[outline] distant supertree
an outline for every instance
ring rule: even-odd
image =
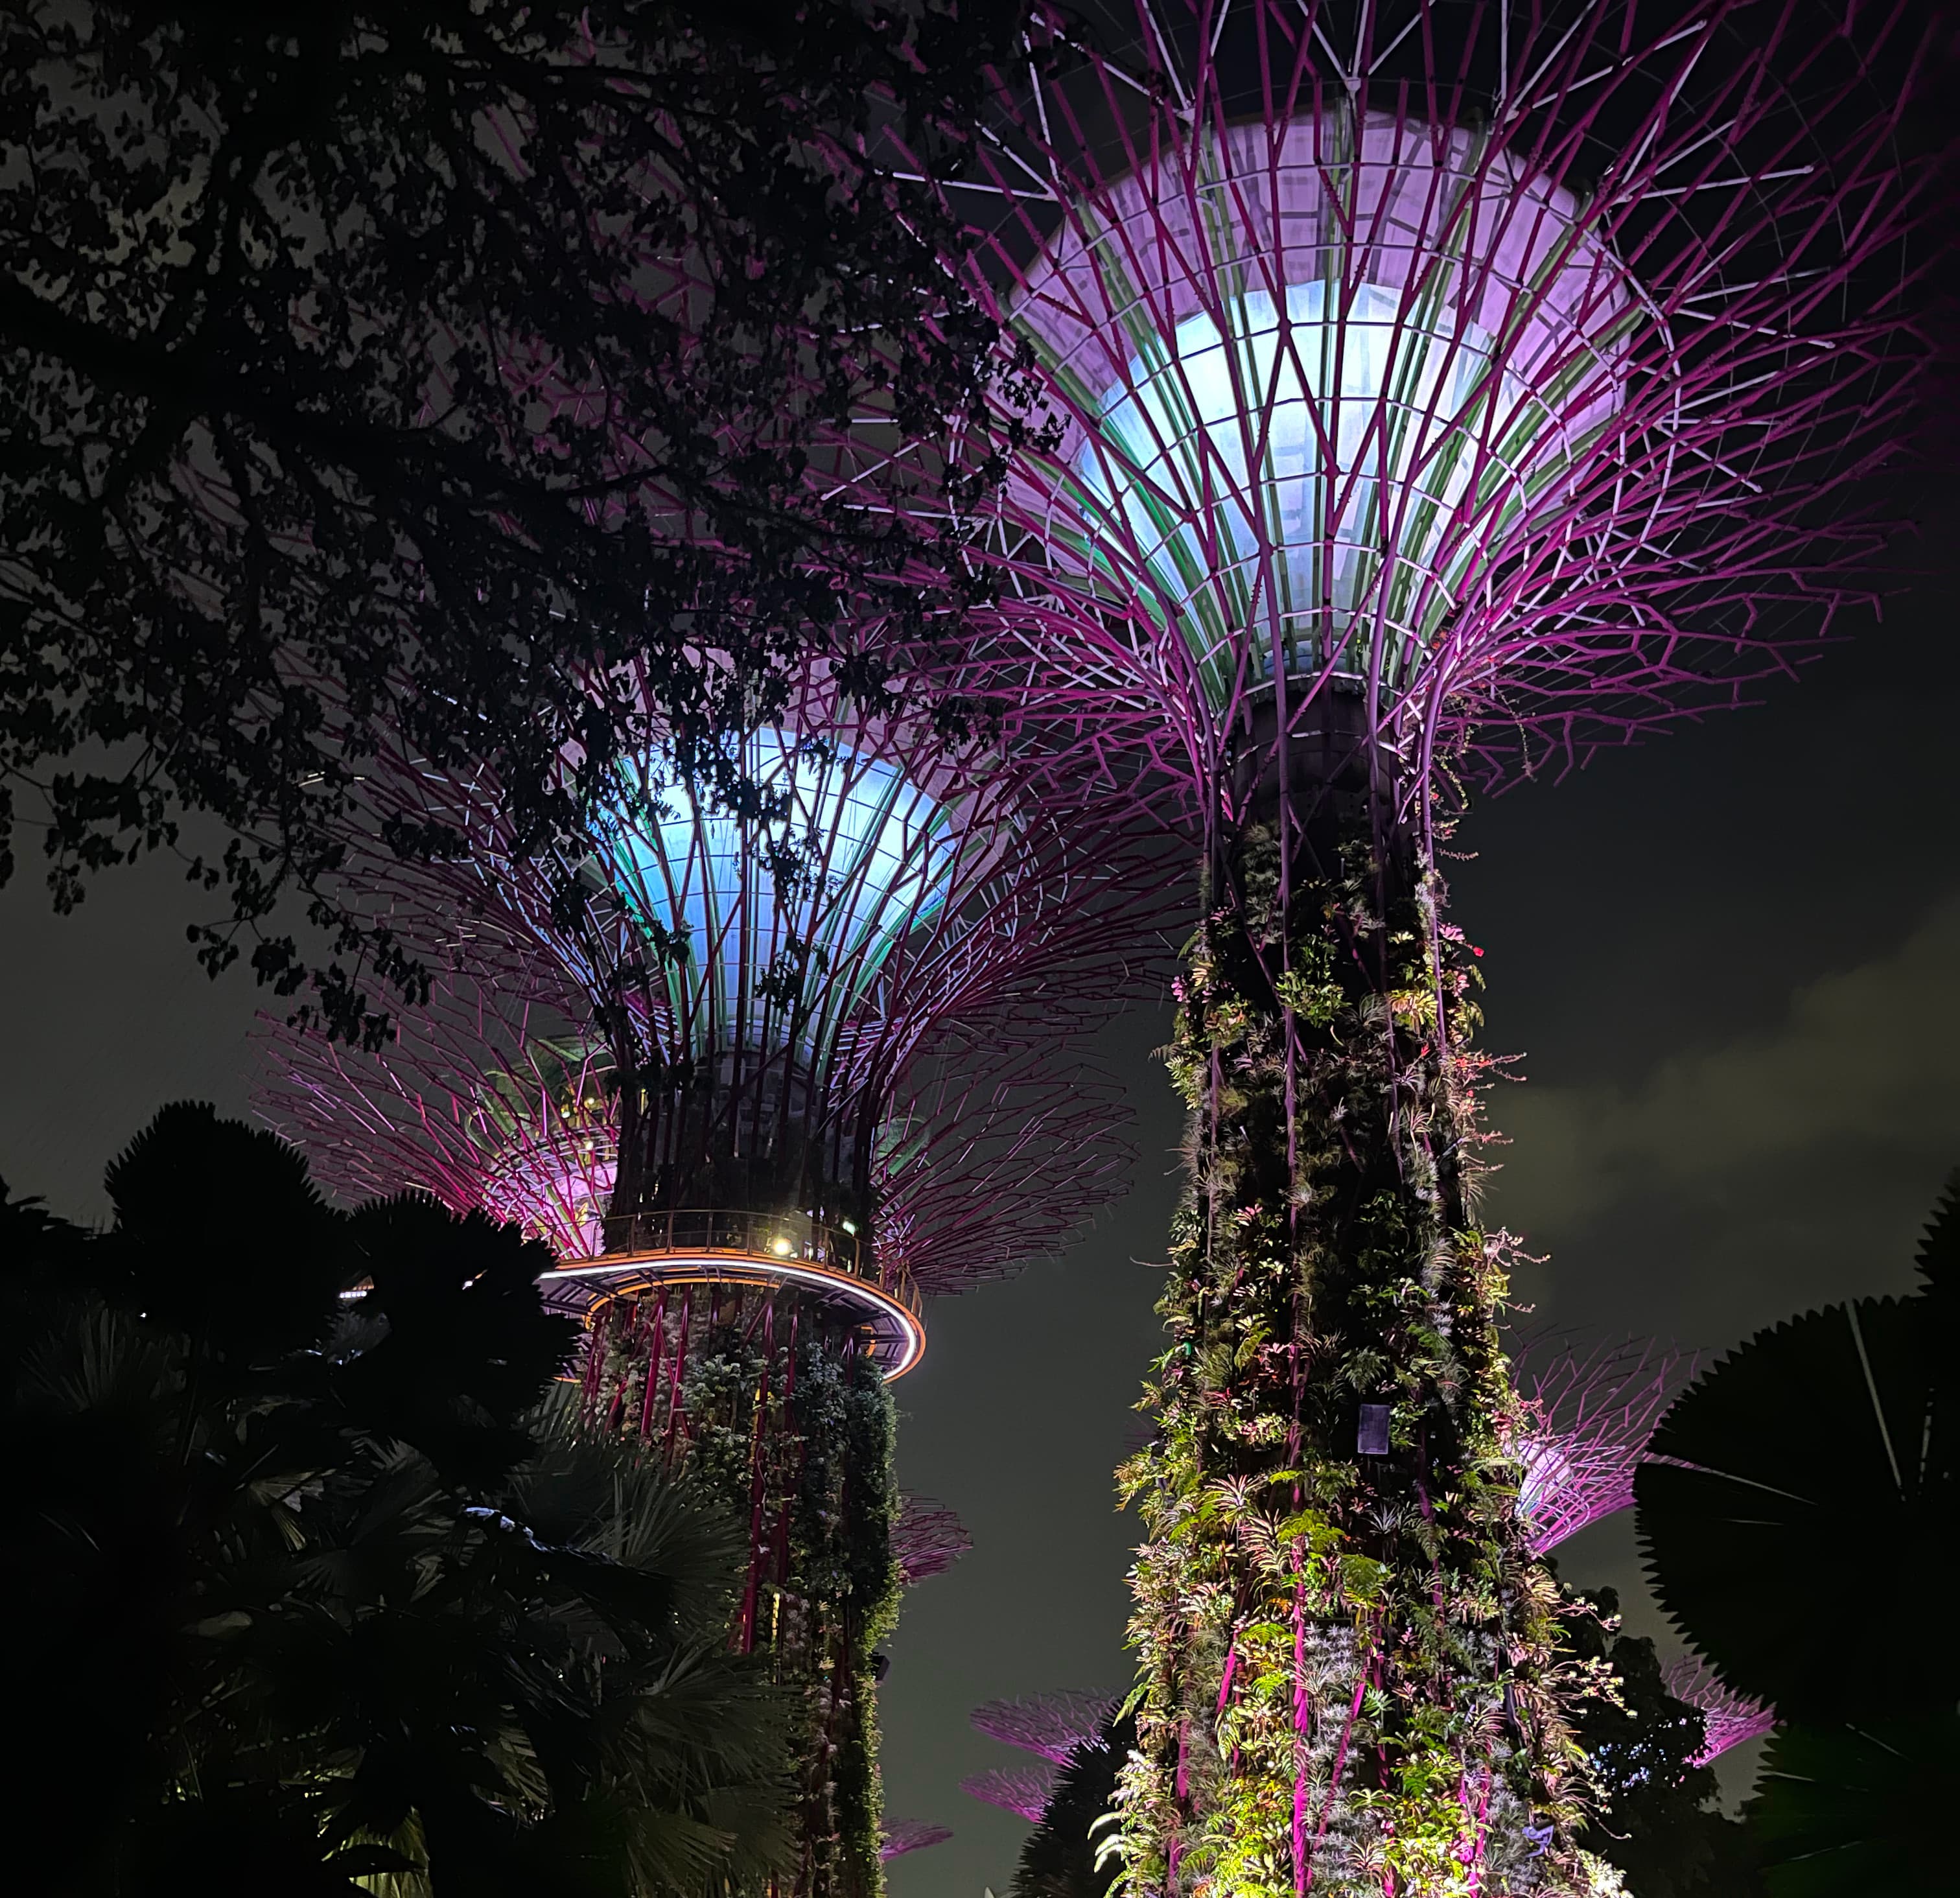
[[[1736,1746],[1768,1734],[1777,1724],[1775,1710],[1724,1686],[1698,1657],[1688,1654],[1673,1662],[1665,1670],[1664,1679],[1669,1693],[1703,1715],[1706,1741],[1694,1761],[1696,1765],[1707,1765]]]
[[[1658,1419],[1694,1371],[1694,1357],[1635,1339],[1598,1347],[1583,1355],[1556,1349],[1548,1339],[1531,1345],[1513,1361],[1522,1406],[1508,1432],[1510,1451],[1521,1470],[1520,1499],[1534,1554],[1545,1554],[1594,1521],[1632,1506],[1634,1476]]]
[[[886,1861],[946,1842],[953,1836],[951,1829],[922,1822],[896,1822],[886,1824],[881,1834],[880,1854],[881,1860]]]
[[[1001,1743],[1035,1754],[1058,1766],[1064,1765],[1080,1746],[1096,1738],[1107,1725],[1120,1697],[1084,1690],[1060,1690],[985,1703],[972,1712],[970,1721],[977,1730]]]
[[[778,721],[727,735],[726,779],[686,771],[657,745],[628,761],[616,813],[575,865],[539,858],[481,773],[442,769],[401,747],[367,779],[347,876],[373,915],[443,975],[427,1008],[379,1056],[279,1037],[272,1119],[306,1138],[323,1180],[359,1192],[415,1186],[523,1221],[558,1252],[547,1288],[585,1312],[584,1414],[591,1428],[632,1431],[721,1487],[749,1527],[750,1556],[736,1633],[804,1689],[802,1893],[820,1898],[876,1889],[877,1800],[870,1712],[877,1657],[903,1568],[892,1548],[892,1406],[884,1384],[915,1365],[924,1344],[922,1298],[1019,1268],[1119,1189],[1125,1158],[1108,1087],[1046,1054],[1057,1037],[1108,1008],[1141,920],[1162,903],[1161,877],[1077,842],[1058,814],[1093,811],[1094,792],[1056,763],[1022,769],[1000,728],[937,718],[923,690],[874,708],[822,664],[790,692]],[[428,861],[406,864],[363,839],[433,839]]]
[[[911,1492],[900,1491],[892,1533],[892,1556],[903,1584],[908,1586],[947,1571],[972,1547],[970,1537],[956,1512]]]
[[[1443,915],[1435,857],[1466,787],[1560,769],[1681,716],[1745,702],[1808,657],[1840,608],[1869,597],[1883,530],[1860,515],[1856,482],[1906,434],[1919,347],[1899,291],[1917,193],[1894,150],[1909,62],[1890,11],[1748,0],[1564,0],[1532,10],[1444,0],[1115,0],[1037,8],[1027,67],[1000,75],[993,132],[955,196],[974,224],[974,268],[1023,352],[1010,391],[1048,425],[974,446],[1007,479],[970,505],[974,549],[1007,591],[1002,674],[1055,680],[1057,716],[1157,713],[1152,763],[1199,820],[1204,921],[1188,954],[1171,1065],[1190,1107],[1192,1189],[1176,1227],[1154,1398],[1158,1438],[1127,1470],[1147,1534],[1135,1574],[1140,1745],[1123,1782],[1126,1872],[1136,1894],[1548,1890],[1585,1883],[1549,1578],[1535,1565],[1505,1436],[1516,1408],[1497,1342],[1509,1254],[1478,1221],[1472,954]]]
[[[890,1489],[890,1426],[884,1384],[915,1365],[924,1339],[920,1285],[942,1292],[1030,1262],[1122,1185],[1129,1158],[1115,1090],[1091,1073],[1026,1051],[986,1072],[952,1068],[898,1091],[890,1118],[905,1137],[884,1144],[871,1182],[895,1240],[880,1277],[851,1304],[802,1295],[796,1274],[828,1269],[800,1247],[780,1255],[744,1228],[676,1217],[676,1237],[695,1240],[691,1270],[675,1253],[660,1275],[591,1270],[616,1162],[618,1131],[603,1056],[579,1056],[558,1011],[452,982],[438,984],[425,1009],[402,1018],[395,1046],[377,1056],[269,1027],[261,1112],[307,1146],[317,1180],[352,1197],[418,1187],[453,1205],[516,1221],[552,1244],[565,1265],[546,1279],[546,1295],[585,1316],[592,1340],[582,1362],[586,1417],[593,1427],[628,1431],[718,1487],[749,1528],[750,1548],[735,1632],[740,1646],[772,1649],[781,1678],[813,1682],[809,1744],[797,1750],[820,1788],[848,1772],[851,1703],[822,1684],[846,1664],[865,1699],[898,1588],[943,1572],[970,1544],[953,1511]],[[848,1839],[854,1813],[826,1808],[805,1821],[813,1834]]]

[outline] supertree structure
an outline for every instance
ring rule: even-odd
[[[894,1562],[904,1584],[908,1586],[946,1572],[972,1547],[970,1537],[955,1511],[911,1492],[899,1492],[891,1541]]]
[[[1039,1766],[989,1769],[961,1781],[963,1791],[1036,1823],[1040,1822],[1063,1771],[1082,1747],[1098,1742],[1119,1702],[1115,1697],[1079,1690],[1058,1691],[984,1703],[970,1715],[972,1726],[992,1739],[1036,1756]]]
[[[1703,1715],[1706,1737],[1693,1763],[1698,1766],[1707,1765],[1736,1746],[1768,1734],[1777,1723],[1774,1709],[1725,1686],[1697,1656],[1688,1655],[1669,1664],[1662,1676],[1669,1693]]]
[[[721,1489],[749,1526],[750,1551],[734,1636],[803,1689],[803,1864],[795,1889],[813,1896],[874,1890],[880,1865],[873,1684],[905,1559],[895,1543],[889,1381],[912,1368],[924,1347],[923,1298],[1020,1267],[1119,1187],[1125,1161],[1112,1090],[1043,1049],[1109,992],[1110,955],[1160,895],[1141,880],[1126,902],[1102,852],[1094,906],[1081,912],[1076,848],[997,740],[945,734],[924,715],[862,712],[819,667],[791,696],[784,720],[731,738],[744,804],[648,752],[575,872],[526,855],[491,784],[400,753],[367,781],[364,835],[387,838],[406,825],[467,840],[468,851],[418,865],[368,849],[351,870],[374,914],[444,976],[389,1050],[371,1056],[316,1038],[280,1039],[269,1115],[307,1140],[323,1180],[359,1192],[414,1186],[525,1223],[558,1254],[546,1290],[584,1312],[584,1414],[590,1428],[630,1432]],[[926,1569],[950,1556],[950,1525],[922,1522],[913,1541]],[[1015,1010],[1039,986],[1032,1027]]]
[[[1592,1523],[1632,1506],[1634,1477],[1657,1421],[1680,1387],[1694,1375],[1694,1357],[1636,1339],[1602,1345],[1585,1352],[1555,1349],[1550,1339],[1538,1339],[1513,1358],[1513,1369],[1521,1402],[1510,1428],[1508,1447],[1520,1470],[1519,1497],[1533,1553],[1544,1555]]]
[[[1583,1885],[1583,1779],[1562,1709],[1554,1586],[1536,1562],[1512,1442],[1522,1414],[1497,1343],[1509,1253],[1478,1221],[1473,956],[1442,912],[1435,856],[1467,787],[1561,768],[1676,718],[1748,700],[1870,585],[1882,530],[1859,515],[1854,484],[1902,432],[1919,346],[1899,295],[1917,188],[1895,153],[1894,18],[1752,0],[1575,0],[1536,10],[1426,0],[1115,0],[1099,8],[1038,10],[1027,67],[1001,76],[992,135],[955,191],[975,231],[974,269],[1018,342],[1017,390],[1048,422],[1010,442],[1005,486],[973,510],[974,556],[1001,578],[1032,674],[1069,682],[1064,708],[1155,708],[1153,766],[1189,795],[1201,828],[1202,922],[1188,951],[1171,1066],[1189,1106],[1192,1186],[1174,1231],[1152,1443],[1125,1471],[1145,1526],[1134,1580],[1140,1742],[1122,1786],[1126,1874],[1135,1893],[1522,1892]]]

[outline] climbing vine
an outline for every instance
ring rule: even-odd
[[[1133,1893],[1290,1898],[1307,1891],[1427,1898],[1584,1888],[1602,1875],[1573,1841],[1584,1810],[1583,1762],[1564,1721],[1555,1586],[1529,1553],[1505,1434],[1516,1403],[1497,1332],[1507,1294],[1509,1240],[1476,1224],[1475,970],[1459,931],[1438,922],[1433,875],[1412,873],[1395,896],[1365,839],[1349,839],[1333,877],[1296,878],[1282,906],[1276,839],[1255,830],[1240,846],[1236,897],[1210,913],[1188,948],[1169,1067],[1189,1112],[1189,1186],[1176,1220],[1163,1314],[1168,1335],[1144,1401],[1157,1428],[1118,1479],[1145,1527],[1134,1578],[1138,1744],[1119,1784],[1120,1854]]]

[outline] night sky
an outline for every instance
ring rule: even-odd
[[[1488,1046],[1519,1054],[1524,1084],[1497,1090],[1491,1117],[1510,1136],[1491,1210],[1548,1259],[1517,1288],[1532,1323],[1717,1348],[1809,1303],[1908,1286],[1914,1233],[1960,1148],[1960,894],[1958,491],[1922,484],[1909,495],[1923,530],[1899,551],[1899,596],[1764,706],[1600,760],[1565,783],[1531,785],[1479,806],[1457,839],[1475,858],[1452,871],[1455,916],[1486,952]],[[1132,1194],[1062,1261],[933,1309],[928,1358],[902,1387],[901,1482],[957,1509],[977,1546],[950,1574],[923,1583],[908,1600],[883,1701],[888,1811],[956,1828],[953,1842],[892,1866],[894,1898],[978,1898],[983,1882],[1003,1890],[1025,1827],[957,1791],[963,1774],[1025,1763],[966,1726],[978,1701],[1054,1687],[1121,1688],[1129,1522],[1114,1512],[1109,1473],[1137,1428],[1131,1409],[1154,1343],[1155,1271],[1176,1184],[1176,1107],[1150,1052],[1166,1033],[1161,1009],[1140,1005],[1103,1047],[1132,1092],[1143,1157]],[[103,879],[77,916],[55,919],[27,856],[0,903],[0,1174],[73,1216],[100,1217],[101,1165],[164,1099],[195,1095],[243,1111],[244,1034],[260,999],[242,973],[208,984],[181,940],[192,899],[167,862]],[[1639,1591],[1630,1521],[1622,1517],[1567,1545],[1565,1573]],[[239,1234],[265,1247],[266,1270],[278,1269],[275,1235]],[[1628,1616],[1643,1632],[1658,1626],[1643,1602]]]

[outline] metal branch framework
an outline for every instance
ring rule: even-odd
[[[997,1054],[1090,1022],[1157,950],[1152,927],[1167,913],[1160,870],[1143,848],[1102,849],[1095,789],[1053,756],[1024,767],[1002,738],[942,736],[931,707],[951,687],[925,681],[902,714],[865,712],[820,663],[807,671],[777,722],[725,741],[745,807],[733,809],[656,747],[631,760],[612,816],[575,871],[578,896],[567,901],[563,864],[536,857],[508,828],[497,785],[479,773],[441,771],[404,750],[382,760],[364,788],[360,836],[415,830],[466,841],[467,855],[413,865],[365,848],[355,871],[373,910],[433,963],[479,973],[500,988],[552,998],[612,1063],[622,1148],[606,1214],[623,1220],[715,1183],[717,1199],[772,1211],[781,1204],[868,1228],[873,1176],[891,1167],[892,1096],[903,1074],[945,1066],[949,1038],[969,1036],[956,1061],[970,1067],[978,1021]]]
[[[1511,1450],[1522,1470],[1521,1506],[1529,1520],[1532,1552],[1545,1554],[1593,1522],[1632,1506],[1634,1477],[1656,1424],[1681,1387],[1694,1375],[1694,1357],[1640,1341],[1598,1346],[1583,1355],[1551,1349],[1549,1341],[1526,1349],[1516,1365],[1524,1412],[1511,1429]]]
[[[259,1110],[270,1123],[304,1142],[321,1181],[343,1196],[363,1199],[415,1187],[452,1206],[518,1223],[565,1261],[602,1256],[606,1210],[615,1190],[619,1131],[615,1083],[608,1056],[573,1027],[579,998],[563,987],[548,998],[527,998],[508,977],[493,985],[458,976],[438,979],[424,1008],[400,1017],[393,1046],[377,1056],[262,1021]],[[952,1295],[1053,1254],[1085,1218],[1121,1194],[1134,1156],[1120,1088],[1090,1065],[1000,1037],[989,1049],[949,1033],[896,1091],[871,1174],[885,1278],[908,1298]],[[582,1307],[574,1280],[552,1290]]]
[[[1036,1766],[990,1769],[965,1778],[959,1782],[962,1791],[1033,1823],[1039,1823],[1060,1777],[1059,1768],[1045,1764]]]
[[[1768,1734],[1777,1724],[1774,1709],[1725,1686],[1698,1658],[1691,1655],[1678,1659],[1664,1670],[1663,1680],[1669,1694],[1703,1714],[1706,1737],[1703,1748],[1695,1756],[1694,1764],[1705,1766],[1736,1746]]]
[[[1249,719],[1266,715],[1265,746],[1312,742],[1331,695],[1354,693],[1414,798],[1440,765],[1487,782],[1570,763],[1673,718],[1739,702],[1798,664],[1842,606],[1874,597],[1869,559],[1886,531],[1863,514],[1860,479],[1899,443],[1923,348],[1901,294],[1901,247],[1917,207],[1892,147],[1899,107],[1869,77],[1901,29],[1885,8],[1850,19],[1758,0],[1592,0],[1516,17],[1510,7],[1154,0],[1103,8],[1104,31],[1044,14],[1032,74],[1003,75],[998,131],[959,206],[977,219],[984,278],[1001,313],[1036,355],[1028,381],[1054,427],[1014,457],[985,547],[1024,595],[1045,651],[1068,648],[1101,686],[1160,701],[1211,790],[1227,795]]]
[[[970,1536],[955,1511],[911,1492],[901,1492],[892,1533],[892,1554],[904,1584],[908,1586],[949,1570],[972,1546]]]
[[[1118,1697],[1080,1690],[1061,1690],[985,1703],[972,1712],[970,1722],[979,1731],[1002,1744],[1034,1754],[1058,1766],[1065,1766],[1078,1748],[1099,1740],[1119,1702]]]
[[[951,1829],[927,1823],[902,1821],[888,1823],[883,1832],[880,1849],[880,1859],[886,1861],[944,1843],[954,1836]]]
[[[988,1770],[961,1781],[963,1791],[1034,1823],[1040,1823],[1066,1769],[1085,1749],[1100,1744],[1121,1697],[1080,1690],[1060,1690],[984,1703],[970,1715],[972,1726],[992,1739],[1036,1756],[1039,1766]]]

